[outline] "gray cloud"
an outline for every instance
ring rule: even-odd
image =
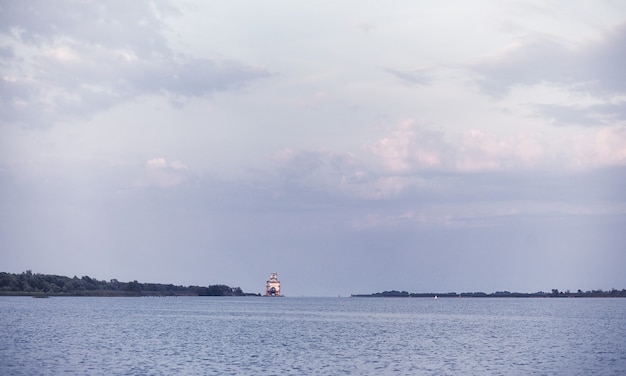
[[[500,97],[506,94],[510,88],[516,85],[531,85],[546,81],[556,82],[569,85],[574,83],[580,75],[581,68],[576,60],[572,61],[569,56],[571,52],[555,41],[542,37],[529,37],[514,49],[506,52],[497,57],[489,59],[472,67],[479,76],[477,81],[481,90],[489,95]]]
[[[60,37],[69,37],[86,41],[95,46],[103,46],[107,48],[129,48],[142,56],[149,56],[157,53],[169,55],[170,51],[164,37],[158,33],[166,27],[159,17],[164,14],[176,16],[177,12],[167,1],[156,1],[110,2],[98,4],[79,1],[50,2],[43,0],[25,2],[2,1],[0,16],[0,32],[10,35],[24,43],[40,46],[53,43]]]
[[[610,103],[598,104],[585,107],[579,107],[560,105],[536,104],[532,106],[536,111],[537,115],[543,118],[547,118],[552,120],[554,125],[560,125],[604,126],[611,125],[617,121],[622,121],[626,120],[626,102]]]
[[[622,94],[626,92],[626,73],[622,66],[626,58],[626,26],[622,26],[608,34],[601,40],[584,44],[575,48],[544,36],[529,36],[522,40],[516,48],[503,52],[499,56],[488,59],[471,67],[479,77],[477,81],[480,89],[487,94],[498,97],[506,94],[508,90],[517,85],[532,85],[544,82],[548,82],[564,86],[573,91],[588,92],[597,95],[607,95]]]
[[[286,183],[292,182],[302,184],[317,182],[326,185],[337,186],[341,181],[342,176],[352,173],[358,167],[353,156],[347,153],[340,153],[328,151],[319,151],[307,150],[299,151],[286,150],[277,153],[274,159],[278,173],[282,181]]]
[[[623,66],[626,59],[626,24],[606,35],[606,39],[598,43],[592,44],[581,51],[583,55],[582,59],[585,64],[585,72],[590,82],[589,86],[592,91],[597,91],[601,93],[609,95],[614,94],[622,94],[626,93],[626,71]]]
[[[0,64],[5,65],[7,60],[12,59],[15,55],[15,54],[12,47],[8,46],[4,46],[0,47]]]
[[[153,94],[188,97],[206,96],[218,91],[237,89],[251,81],[269,75],[266,70],[234,61],[197,58],[174,53],[167,45],[162,33],[164,28],[157,13],[170,10],[165,2],[158,9],[147,2],[133,2],[129,4],[114,3],[98,5],[85,3],[52,3],[44,2],[40,4],[7,2],[1,31],[19,41],[36,47],[31,52],[4,54],[5,71],[0,86],[4,121],[18,121],[33,128],[46,127],[61,119],[84,118],[141,95]]]
[[[512,87],[520,85],[530,86],[545,83],[556,85],[575,93],[590,94],[605,103],[586,106],[543,104],[535,104],[531,105],[537,115],[551,120],[554,125],[607,126],[626,119],[625,102],[615,102],[612,97],[626,94],[626,71],[622,66],[626,58],[626,24],[606,34],[603,39],[573,47],[545,36],[531,36],[521,40],[517,47],[502,53],[498,56],[486,60],[472,68],[479,77],[476,81],[483,92],[494,97],[504,97]]]
[[[346,199],[360,202],[365,208],[371,203],[375,207],[375,202],[384,203],[383,207],[391,210],[388,215],[419,207],[446,205],[463,205],[469,202],[479,207],[485,203],[558,202],[568,205],[589,201],[589,195],[596,194],[594,199],[618,205],[626,204],[620,191],[615,188],[626,184],[626,169],[622,167],[608,167],[579,172],[525,169],[517,170],[490,170],[461,173],[451,169],[424,169],[390,170],[350,155],[325,151],[291,151],[280,156],[270,175],[278,177],[270,183],[263,177],[252,186],[271,188],[267,190],[277,197],[293,198],[293,202],[304,202],[308,197],[320,202],[338,201]]]
[[[385,71],[400,80],[410,85],[428,85],[431,81],[430,77],[421,70],[414,70],[406,71],[390,68],[385,69]]]

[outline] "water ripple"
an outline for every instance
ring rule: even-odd
[[[626,342],[623,337],[623,329],[626,325],[626,299],[425,299],[225,298],[61,298],[38,299],[0,296],[0,375],[88,374],[93,375],[168,375],[172,374],[207,375],[431,375],[621,375],[626,371]]]

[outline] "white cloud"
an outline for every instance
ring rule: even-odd
[[[464,132],[459,137],[452,134],[434,133],[416,125],[410,120],[403,120],[384,137],[373,143],[367,150],[377,157],[384,172],[390,174],[397,174],[401,181],[407,181],[406,173],[412,174],[430,170],[467,172],[500,171],[549,170],[555,168],[566,169],[573,168],[600,168],[626,165],[626,129],[622,126],[605,127],[595,130],[582,130],[565,134],[559,139],[552,139],[554,133],[518,132],[514,134],[500,134],[474,129]],[[396,188],[403,184],[395,183]]]
[[[597,168],[601,168],[615,166],[626,166],[626,128],[622,127],[605,128],[595,131],[590,135],[578,135],[574,140],[572,147],[575,153],[576,157],[572,162],[573,167],[582,169]]]
[[[174,161],[169,164],[169,166],[172,168],[176,170],[187,170],[189,169],[188,166],[178,161]]]
[[[404,119],[388,130],[386,135],[365,148],[366,154],[362,155],[336,153],[328,150],[314,151],[301,151],[294,149],[285,149],[276,153],[274,157],[276,170],[286,188],[304,187],[338,195],[346,195],[371,200],[387,199],[415,192],[429,192],[441,182],[431,178],[439,174],[457,174],[493,173],[516,174],[530,172],[542,173],[555,170],[587,169],[626,165],[626,133],[619,127],[594,131],[587,129],[580,132],[570,132],[564,139],[552,140],[549,133],[519,132],[512,134],[501,134],[473,129],[457,135],[431,131],[409,119]],[[368,163],[368,153],[375,158],[376,163]]]
[[[390,131],[387,136],[376,141],[369,149],[372,153],[380,158],[380,160],[385,168],[391,171],[400,172],[423,168],[434,168],[442,166],[443,161],[443,157],[446,147],[441,134],[429,131],[421,127],[417,127],[413,119],[404,119],[398,123],[396,127]]]
[[[188,177],[187,171],[189,170],[188,166],[179,161],[167,162],[165,158],[154,158],[145,162],[145,169],[142,175],[135,181],[134,185],[140,187],[153,186],[165,188],[178,186],[184,182]]]
[[[156,159],[151,159],[146,162],[146,167],[150,169],[166,168],[167,164],[164,158],[154,158]]]
[[[540,163],[545,155],[543,142],[536,134],[520,132],[513,136],[502,136],[474,129],[467,131],[459,138],[439,132],[433,132],[421,127],[416,126],[414,121],[407,119],[399,122],[395,128],[389,131],[387,136],[376,141],[368,150],[378,158],[385,170],[392,173],[416,172],[430,169],[466,172],[541,167]]]
[[[472,130],[465,133],[458,148],[455,166],[459,171],[477,171],[542,167],[538,165],[544,155],[544,147],[535,135],[522,133],[515,136],[504,137],[486,133],[476,130]]]

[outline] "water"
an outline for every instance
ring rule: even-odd
[[[63,298],[35,299],[28,297],[0,297],[0,375],[56,375],[60,374],[103,375],[390,375],[626,375],[626,299],[511,299],[447,298],[443,299],[399,298],[213,298],[209,297],[147,298]]]

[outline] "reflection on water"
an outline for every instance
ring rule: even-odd
[[[0,375],[71,374],[131,374],[300,375],[333,375],[344,374],[367,375],[483,375],[618,375],[626,373],[626,299],[511,299],[331,298],[213,298],[209,297],[167,298],[64,298],[36,299],[25,297],[0,297]]]

